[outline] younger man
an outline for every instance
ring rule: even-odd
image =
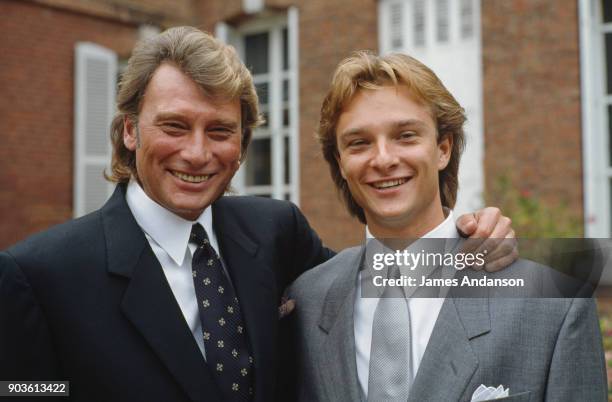
[[[604,401],[607,395],[604,360],[595,307],[592,299],[415,298],[399,287],[400,296],[393,299],[362,297],[364,249],[358,247],[345,250],[327,262],[301,276],[290,289],[290,297],[296,300],[297,337],[299,350],[299,399],[303,401],[470,401],[478,387],[503,385],[498,396],[511,395],[509,400]],[[342,195],[351,214],[367,225],[369,234],[377,239],[458,238],[452,211],[457,195],[459,161],[464,143],[464,111],[431,70],[411,57],[397,54],[381,57],[361,51],[341,63],[335,73],[330,90],[324,102],[318,135],[334,181]],[[522,271],[516,263],[503,272]]]

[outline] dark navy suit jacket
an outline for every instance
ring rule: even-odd
[[[101,209],[86,216],[60,225],[32,237],[0,254],[0,380],[70,380],[70,401],[217,401],[221,398],[212,376],[166,280],[160,265],[125,201],[125,186],[119,185],[110,199]],[[266,402],[275,399],[279,343],[278,304],[285,287],[304,271],[330,258],[333,253],[324,247],[299,210],[291,203],[261,198],[224,196],[213,204],[214,227],[221,251],[241,305],[255,362],[255,401]]]

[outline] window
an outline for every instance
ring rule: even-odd
[[[109,166],[111,151],[109,128],[113,117],[116,85],[117,61],[115,53],[100,46],[90,43],[78,43],[75,48],[75,76],[74,155],[73,202],[73,215],[77,217],[93,211],[101,207],[108,198],[114,186],[104,179],[103,173]]]
[[[584,201],[585,209],[585,234],[590,237],[611,237],[612,231],[612,65],[612,5],[609,0],[579,0],[580,41],[583,145],[584,155],[583,159],[585,195]]]
[[[261,112],[266,122],[254,132],[246,160],[235,177],[233,184],[239,193],[288,200],[298,203],[298,142],[297,75],[296,71],[297,59],[297,9],[290,8],[288,15],[256,19],[236,29],[223,25],[217,28],[217,36],[235,46],[252,74],[255,86],[258,94]]]

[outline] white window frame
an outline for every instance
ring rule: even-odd
[[[275,112],[269,113],[268,129],[255,130],[253,134],[253,140],[260,138],[271,138],[271,185],[263,186],[246,186],[244,167],[240,168],[232,182],[233,186],[239,194],[252,195],[271,194],[272,198],[285,199],[285,194],[289,194],[289,198],[294,204],[299,204],[299,110],[298,53],[298,11],[296,7],[290,7],[285,15],[277,15],[262,17],[257,17],[237,28],[233,28],[226,23],[218,23],[215,30],[217,38],[234,46],[244,60],[243,35],[268,31],[270,40],[269,73],[254,77],[254,83],[258,84],[264,80],[269,83],[268,96],[269,100],[268,109]],[[289,83],[289,95],[288,99],[289,115],[289,127],[283,127],[282,114],[283,107],[282,98],[282,82],[286,79]],[[288,70],[282,72],[282,59],[280,50],[282,49],[282,32],[283,28],[287,28]],[[284,169],[284,136],[289,137],[289,184],[285,184]]]
[[[99,166],[101,176],[104,169],[109,169],[112,150],[109,132],[112,119],[115,109],[117,66],[117,56],[113,51],[93,43],[85,42],[80,42],[75,45],[75,63],[74,102],[74,166],[73,181],[73,216],[78,217],[92,211],[86,210],[86,179],[85,174],[87,166]],[[107,92],[109,96],[106,103],[108,120],[106,125],[106,132],[102,133],[107,140],[107,155],[89,155],[86,151],[86,133],[87,117],[86,104],[87,88],[86,65],[87,59],[100,59],[108,63],[108,88]],[[110,181],[106,186],[108,196],[112,193],[114,186]]]
[[[612,232],[610,210],[610,198],[612,171],[609,159],[609,140],[607,107],[612,104],[612,96],[606,94],[606,84],[605,47],[604,36],[606,32],[612,32],[612,23],[601,24],[603,12],[599,0],[577,0],[579,13],[580,45],[581,89],[583,160],[584,201],[584,229],[586,237],[608,238]]]

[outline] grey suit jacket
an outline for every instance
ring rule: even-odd
[[[478,385],[495,386],[500,384],[510,388],[510,397],[498,401],[607,401],[607,387],[604,357],[595,304],[591,298],[562,299],[512,298],[448,298],[444,302],[411,389],[409,401],[469,401]],[[296,300],[294,335],[298,346],[298,393],[300,401],[362,401],[364,397],[358,382],[356,365],[353,314],[356,286],[363,247],[357,247],[345,250],[330,260],[302,275],[289,290],[290,297]],[[504,270],[507,275],[530,267],[517,262]]]

